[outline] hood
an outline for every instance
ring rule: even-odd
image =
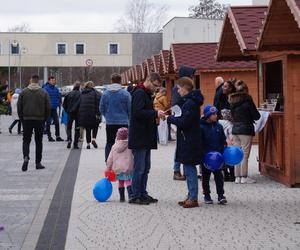
[[[196,104],[200,106],[201,105],[203,104],[203,97],[200,91],[201,90],[194,90],[190,92],[190,93],[183,97],[184,100],[189,99],[193,100]]]
[[[182,65],[183,66],[180,66],[178,74],[180,78],[183,77],[188,77],[192,78],[195,72],[195,69],[191,67]]]
[[[28,87],[28,89],[33,90],[31,91],[35,91],[41,88],[38,83],[30,83]]]
[[[107,90],[112,92],[116,92],[122,89],[122,88],[121,84],[115,83],[113,83],[107,86]]]
[[[248,94],[246,93],[236,92],[231,94],[230,94],[228,99],[229,103],[233,105],[241,102],[248,101],[252,100],[252,97]]]
[[[121,153],[125,151],[128,147],[128,140],[116,140],[116,142],[114,146],[115,150],[116,148],[117,153]]]
[[[95,90],[92,88],[85,88],[82,90],[82,94],[86,94],[91,92]]]
[[[206,118],[203,116],[200,120],[200,124],[204,126],[211,126],[209,127],[214,126],[218,123],[216,122],[211,123],[207,122],[207,118]]]

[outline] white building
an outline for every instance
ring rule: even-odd
[[[113,71],[123,71],[125,67],[130,67],[135,64],[140,63],[147,58],[159,52],[162,48],[162,33],[41,33],[30,32],[24,33],[4,32],[0,34],[0,68],[17,68],[20,76],[23,70],[27,68],[37,68],[40,75],[46,80],[49,74],[60,71],[58,75],[69,75],[70,77],[63,81],[69,81],[73,80],[71,74],[78,73],[79,69],[85,73],[86,69],[91,73],[91,67],[94,71],[98,70],[98,79],[103,76],[105,69],[108,75]],[[13,76],[14,72],[11,72],[12,79],[14,80]],[[106,76],[105,81],[109,80]]]
[[[268,5],[270,1],[271,0],[252,0],[252,4],[255,5]]]
[[[163,26],[163,49],[170,49],[170,44],[175,43],[185,43],[204,42],[202,43],[209,42],[218,42],[222,30],[223,20],[215,20],[203,19],[187,17],[173,17],[168,23]]]

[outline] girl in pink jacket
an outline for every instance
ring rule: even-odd
[[[125,201],[125,186],[126,184],[128,195],[129,200],[132,195],[131,185],[132,181],[133,157],[131,149],[128,149],[128,129],[124,127],[117,130],[116,141],[111,150],[107,160],[107,170],[113,170],[117,177],[119,184],[120,203]]]

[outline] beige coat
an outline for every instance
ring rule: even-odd
[[[154,100],[154,109],[156,110],[160,110],[165,111],[169,109],[170,108],[170,104],[167,99],[167,96],[160,93],[157,93]]]

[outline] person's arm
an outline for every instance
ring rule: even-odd
[[[106,162],[107,166],[106,166],[108,170],[111,170],[113,166],[113,153],[114,149],[112,148],[107,159],[107,164]]]
[[[253,119],[254,120],[259,120],[261,116],[254,103],[252,99],[251,100],[249,103],[250,103],[250,112]]]
[[[157,111],[150,109],[145,109],[145,104],[144,93],[141,91],[137,91],[133,94],[132,103],[132,113],[131,115],[137,118],[142,119],[148,120],[157,118],[158,116],[158,111]]]
[[[22,92],[19,96],[17,104],[17,112],[20,120],[22,121],[23,119],[23,96]]]
[[[130,118],[131,112],[131,103],[132,101],[131,96],[129,93],[127,96],[127,113],[129,118]]]
[[[100,101],[99,108],[101,115],[103,115],[105,118],[106,114],[107,98],[105,93],[104,93]]]
[[[46,120],[50,117],[51,111],[51,106],[49,94],[46,92],[45,97],[45,120]]]
[[[194,121],[194,117],[196,114],[196,109],[184,109],[184,107],[183,106],[182,112],[182,116],[178,117],[173,116],[173,115],[168,117],[168,122],[173,124],[177,126],[180,129],[185,129],[191,126],[191,125]]]

